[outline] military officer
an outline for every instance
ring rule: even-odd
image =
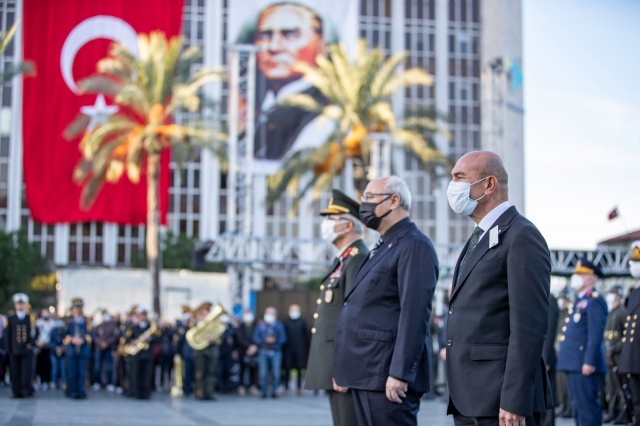
[[[344,298],[359,267],[370,253],[362,239],[363,226],[359,218],[359,203],[334,188],[328,208],[319,213],[324,217],[321,227],[323,239],[331,243],[337,248],[338,252],[329,272],[323,279],[312,331],[312,337],[305,385],[306,389],[325,390],[329,399],[334,425],[343,426],[357,425],[351,393],[334,392],[333,381],[334,342],[339,314],[344,302]]]
[[[629,379],[629,386],[631,391],[633,402],[634,425],[640,425],[640,325],[640,287],[636,286],[636,289],[630,293],[627,308],[627,315],[622,340],[622,347],[618,367],[620,373],[626,374]],[[640,241],[634,241],[632,244],[632,251],[629,264],[630,268],[630,272],[633,278],[640,280]]]
[[[556,371],[556,388],[557,392],[554,396],[555,403],[559,405],[556,414],[557,417],[568,418],[572,417],[570,400],[568,390],[565,371]],[[556,353],[558,353],[562,338],[566,329],[566,319],[572,315],[573,311],[573,306],[568,296],[569,290],[565,287],[558,295],[559,314],[556,335],[556,341],[555,345]]]
[[[83,399],[87,397],[84,387],[86,374],[89,362],[90,352],[90,347],[92,340],[91,331],[91,324],[88,318],[85,318],[83,314],[83,300],[75,297],[72,301],[72,317],[68,322],[62,336],[64,342],[66,347],[65,352],[67,360],[67,367],[66,371],[67,379],[67,387],[66,396],[76,399]]]
[[[602,424],[602,409],[600,399],[598,395],[600,383],[603,375],[606,371],[603,340],[607,311],[607,306],[604,299],[595,289],[597,277],[604,277],[601,269],[586,258],[581,258],[577,263],[569,284],[578,295],[573,308],[573,314],[567,317],[558,357],[557,369],[566,372],[567,381],[573,414],[576,424],[580,426],[596,426]]]
[[[4,331],[5,335],[4,339],[6,347],[6,351],[9,357],[12,391],[14,398],[22,398],[31,396],[29,389],[31,382],[31,365],[34,346],[34,340],[31,334],[31,319],[26,310],[26,306],[29,301],[28,295],[22,293],[15,293],[12,298],[15,310],[15,314],[9,316],[7,326]]]
[[[623,289],[621,285],[615,285],[610,288],[605,297],[609,310],[605,330],[605,337],[604,341],[607,367],[606,383],[607,391],[607,398],[609,409],[608,415],[603,419],[603,423],[615,422],[613,424],[624,424],[623,402],[620,391],[620,383],[618,379],[618,371],[617,367],[622,346],[622,339],[627,312],[622,305]]]

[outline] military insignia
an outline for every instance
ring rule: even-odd
[[[576,305],[577,310],[581,310],[585,309],[588,305],[588,301],[587,300],[583,300],[579,302],[577,306]]]
[[[357,247],[353,247],[351,250],[349,255],[353,257],[354,256],[355,256],[359,253],[359,249]]]
[[[328,289],[325,293],[325,302],[327,303],[331,303],[333,298],[333,291],[330,289]]]
[[[579,322],[581,318],[581,314],[578,312],[573,315],[573,319],[575,323],[579,323]]]
[[[592,293],[592,297],[597,298],[599,297],[599,293],[595,291]]]

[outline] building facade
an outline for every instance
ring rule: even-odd
[[[510,83],[508,70],[493,66],[498,58],[522,66],[522,9],[520,0],[358,0],[358,34],[372,46],[381,46],[388,54],[401,50],[409,51],[408,67],[420,67],[434,76],[435,84],[430,87],[413,87],[393,97],[394,110],[400,113],[407,107],[432,107],[449,117],[440,124],[451,132],[451,139],[439,138],[438,145],[452,162],[468,151],[489,148],[501,154],[506,162],[510,177],[510,198],[520,211],[524,210],[524,166],[522,88]],[[18,78],[0,88],[0,229],[9,231],[24,228],[46,257],[59,266],[129,266],[133,255],[144,247],[144,227],[91,222],[87,223],[46,225],[31,221],[24,193],[20,128],[21,95]],[[204,151],[196,154],[180,171],[172,165],[167,230],[203,241],[215,239],[227,230],[227,180],[211,153]],[[445,192],[449,179],[447,170],[423,171],[416,160],[394,151],[392,170],[407,181],[413,194],[412,216],[419,227],[439,246],[461,246],[471,233],[472,222],[467,218],[457,216],[449,210]],[[267,210],[263,202],[267,190],[265,177],[253,181],[254,231],[259,236],[310,240],[319,237],[319,210],[328,200],[328,195],[292,217],[288,214],[295,200],[286,197]],[[183,32],[188,44],[203,46],[205,65],[224,66],[227,60],[226,24],[229,0],[185,0]],[[21,14],[21,0],[5,0],[0,5],[0,29],[5,32]],[[298,279],[296,264],[288,264],[274,273],[274,279],[284,282]],[[21,41],[18,35],[0,60],[11,61],[21,52]],[[210,93],[224,111],[228,92],[226,86],[218,85]],[[178,121],[202,117],[201,113],[193,116],[177,116]]]

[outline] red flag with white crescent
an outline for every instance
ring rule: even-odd
[[[98,1],[76,0],[24,0],[23,20],[24,56],[37,64],[38,76],[23,80],[23,162],[27,201],[33,220],[45,223],[70,223],[88,221],[112,222],[122,224],[144,224],[146,220],[146,180],[143,174],[138,184],[131,183],[124,175],[117,184],[105,183],[93,205],[87,211],[80,208],[81,187],[72,181],[73,171],[81,156],[78,145],[80,139],[69,141],[62,136],[65,127],[80,113],[89,116],[89,126],[96,126],[118,110],[111,99],[95,94],[79,94],[77,81],[96,73],[96,62],[107,56],[109,46],[117,41],[137,53],[137,34],[160,30],[170,37],[181,33],[183,0],[120,0]],[[159,197],[162,223],[166,223],[169,181],[169,155],[163,155]]]

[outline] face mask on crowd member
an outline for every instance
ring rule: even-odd
[[[295,320],[299,319],[301,316],[300,310],[298,309],[293,309],[289,311],[289,315],[290,319]]]
[[[447,196],[450,207],[456,213],[465,216],[471,215],[477,206],[479,200],[481,200],[486,194],[474,200],[470,198],[471,186],[487,179],[487,177],[485,177],[472,183],[466,182],[458,182],[450,181],[447,191]]]
[[[610,311],[613,309],[614,305],[616,302],[617,298],[616,294],[610,293],[608,293],[607,295],[606,293],[605,300],[607,304],[609,312]]]
[[[360,206],[359,211],[360,218],[363,223],[369,228],[374,230],[378,229],[383,219],[393,211],[391,208],[385,213],[381,216],[376,216],[375,210],[377,206],[391,198],[394,194],[368,194],[371,195],[387,195],[386,197],[377,203],[365,201],[366,193],[363,197],[363,201]]]
[[[276,321],[275,315],[271,314],[265,314],[264,316],[264,320],[267,324],[271,324],[275,323],[275,319]]]
[[[322,239],[332,244],[340,235],[346,234],[346,229],[336,232],[334,228],[338,225],[346,224],[347,220],[339,218],[334,219],[332,218],[325,218],[321,223],[321,235]]]

